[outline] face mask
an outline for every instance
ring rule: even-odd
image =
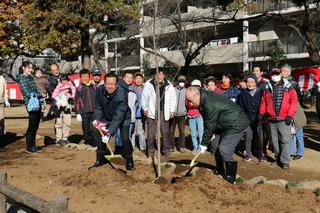
[[[280,82],[281,80],[281,76],[279,75],[275,75],[271,76],[272,81],[276,83]]]
[[[178,84],[180,88],[182,88],[186,85],[185,84],[184,82],[179,82],[179,84]]]

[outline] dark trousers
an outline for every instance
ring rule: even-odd
[[[267,145],[270,144],[271,144],[271,134],[270,125],[268,121],[266,121],[259,124],[258,124],[257,128],[257,132],[259,139],[259,146],[255,146],[257,147],[256,151],[257,153],[262,152],[260,153],[266,155]]]
[[[164,114],[165,113],[161,112],[160,121],[160,129],[162,137],[162,142],[163,140],[162,146],[162,150],[163,154],[167,154],[170,153],[170,147],[169,134],[169,130],[170,126],[169,125],[169,121],[165,121],[164,118]],[[156,133],[156,120],[154,119],[148,118],[147,121],[148,134],[147,137],[147,143],[148,153],[151,154],[155,152],[155,147],[154,145]]]
[[[246,134],[245,135],[246,153],[246,155],[252,155],[252,151],[257,154],[258,157],[260,157],[265,154],[266,150],[266,146],[264,144],[263,137],[260,137],[260,132],[262,127],[260,124],[256,123],[255,123],[251,125],[250,126],[247,130]],[[254,146],[254,151],[253,149]]]
[[[224,134],[222,131],[222,134],[220,136],[220,140],[214,140],[214,142],[212,145],[212,149],[215,156],[222,159],[226,162],[230,162],[234,161],[233,159],[233,155],[236,147],[242,138],[244,137],[245,133],[249,127],[246,128],[246,129],[239,133],[231,134]]]
[[[29,121],[27,130],[26,135],[26,144],[27,148],[35,147],[35,142],[37,130],[38,130],[41,117],[41,110],[34,112],[28,112],[29,116]]]
[[[96,146],[96,144],[93,139],[93,131],[92,122],[94,119],[94,113],[92,112],[87,112],[89,113],[85,113],[81,114],[82,120],[82,127],[85,143],[86,144],[88,144],[92,146]]]
[[[170,134],[170,148],[174,148],[175,144],[175,134],[176,124],[178,124],[179,135],[179,139],[177,147],[177,148],[179,151],[182,146],[184,149],[185,145],[185,116],[175,116],[175,117],[171,119]]]
[[[121,126],[120,129],[121,138],[122,142],[122,153],[125,159],[132,158],[132,156],[133,148],[130,140],[129,139],[129,126]],[[102,154],[106,154],[107,152],[106,144],[102,142],[101,137],[101,135],[97,129],[94,129],[94,134],[95,140],[97,144],[97,152]]]

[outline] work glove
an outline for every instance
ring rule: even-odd
[[[81,114],[77,114],[76,118],[78,122],[82,122],[82,119]]]
[[[9,108],[10,108],[10,104],[8,100],[5,101],[5,106]]]
[[[289,116],[287,116],[285,120],[285,124],[289,126],[290,126],[293,120],[293,118]]]
[[[109,143],[111,137],[109,136],[111,135],[106,135],[101,137],[103,143],[107,144],[108,143]]]
[[[103,143],[107,144],[110,140],[111,136],[108,129],[107,130],[107,125],[104,123],[98,120],[94,120],[92,123],[93,126],[99,130],[102,136],[101,138]]]
[[[200,153],[203,154],[206,152],[207,148],[207,146],[199,145]]]

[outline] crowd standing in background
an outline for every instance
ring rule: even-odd
[[[303,158],[304,151],[303,128],[306,124],[306,117],[302,107],[301,92],[298,84],[291,76],[292,68],[287,64],[278,69],[271,69],[270,74],[270,79],[265,78],[262,68],[258,66],[254,66],[250,74],[242,75],[235,81],[230,73],[223,73],[220,82],[213,76],[209,76],[202,82],[197,79],[192,79],[190,86],[186,77],[182,75],[178,76],[174,84],[167,79],[165,70],[161,70],[151,80],[146,80],[144,75],[140,72],[124,72],[121,78],[113,73],[108,73],[103,77],[101,71],[97,68],[80,70],[80,84],[76,87],[66,74],[60,73],[58,64],[50,65],[50,73],[47,77],[41,67],[34,68],[32,62],[24,61],[21,66],[17,78],[28,115],[28,126],[26,134],[26,151],[31,154],[41,152],[36,145],[36,135],[41,118],[44,121],[54,118],[55,143],[60,146],[68,145],[72,121],[72,110],[76,112],[76,120],[81,123],[85,144],[96,147],[96,161],[92,167],[100,167],[108,162],[104,157],[107,153],[106,146],[109,142],[111,137],[115,137],[115,151],[121,153],[126,160],[126,170],[134,170],[133,151],[136,147],[148,157],[155,156],[156,119],[159,113],[162,144],[161,149],[162,155],[168,158],[175,151],[186,153],[186,125],[189,126],[192,145],[192,154],[196,155],[207,150],[213,153],[216,164],[214,174],[223,176],[230,184],[235,182],[237,170],[237,163],[234,159],[233,155],[239,142],[243,139],[245,146],[243,153],[243,161],[248,162],[256,156],[262,164],[267,161],[266,156],[271,149],[274,153],[275,162],[284,169],[289,169],[291,160],[299,160]],[[0,135],[4,135],[4,107],[10,107],[5,79],[0,74]],[[310,92],[317,96],[316,108],[320,121],[320,83],[316,83]],[[44,114],[46,103],[50,104],[47,115]],[[158,91],[160,96],[160,107],[156,102]],[[178,125],[178,140],[174,141]]]

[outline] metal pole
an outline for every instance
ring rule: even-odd
[[[104,46],[105,58],[106,62],[105,69],[107,74],[109,71],[108,56],[109,50],[108,49],[107,34],[105,35]]]
[[[118,73],[118,67],[117,54],[117,42],[115,42],[115,71],[117,75]]]
[[[143,74],[144,73],[143,66],[143,61],[144,51],[141,47],[144,47],[144,42],[142,26],[144,17],[143,15],[143,11],[144,11],[142,2],[140,2],[140,10],[139,27],[140,45],[140,70]]]

